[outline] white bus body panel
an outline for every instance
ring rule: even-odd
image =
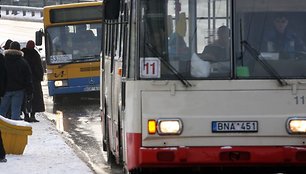
[[[261,146],[294,145],[305,145],[306,137],[296,136],[290,135],[286,129],[286,122],[289,117],[299,116],[306,117],[306,109],[305,105],[296,103],[295,96],[302,96],[306,95],[306,91],[305,86],[300,86],[298,91],[294,91],[291,86],[283,87],[279,87],[276,81],[272,80],[258,81],[241,80],[239,81],[211,81],[192,81],[193,87],[185,88],[179,83],[162,81],[158,82],[149,81],[127,82],[127,98],[126,117],[125,121],[126,131],[130,133],[142,133],[142,145],[147,147],[154,146],[162,147],[173,146]],[[148,135],[147,130],[147,120],[157,118],[180,118],[183,123],[183,131],[181,135],[173,136]],[[246,133],[212,133],[212,121],[258,121],[258,132]],[[135,94],[130,97],[129,94]],[[136,107],[141,105],[141,108]],[[141,124],[137,124],[141,121]]]

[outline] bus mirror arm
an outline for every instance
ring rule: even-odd
[[[264,60],[263,60],[259,58],[260,54],[259,51],[254,48],[245,40],[243,40],[242,42],[241,40],[241,45],[245,47],[246,49],[256,61],[260,63],[265,70],[277,80],[280,85],[281,86],[285,86],[289,84],[281,78],[281,77],[275,69]]]

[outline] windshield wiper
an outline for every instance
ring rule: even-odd
[[[266,71],[277,80],[281,87],[289,84],[283,79],[281,77],[277,71],[268,63],[263,59],[261,59],[259,58],[260,54],[258,50],[252,47],[248,42],[244,40],[245,41],[241,41],[241,45],[245,47],[246,49],[257,62],[259,62]]]
[[[80,58],[78,59],[75,60],[92,60],[99,59],[99,55],[86,55],[84,56],[80,56]]]
[[[145,43],[152,52],[154,54],[159,58],[164,65],[166,65],[167,68],[180,80],[185,87],[189,87],[193,86],[189,83],[189,81],[184,78],[170,63],[163,58],[162,54],[159,53],[150,43],[146,42]]]
[[[74,63],[79,63],[92,61],[97,60],[99,59],[99,55],[91,55],[89,56],[81,56],[81,58],[79,59],[74,59],[69,62],[59,65],[59,68],[61,68],[67,65]],[[98,56],[98,58],[96,57]]]

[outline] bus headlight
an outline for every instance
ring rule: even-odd
[[[287,129],[289,133],[294,134],[306,133],[306,118],[289,118],[287,122]]]
[[[63,87],[68,86],[68,81],[66,80],[59,80],[54,82],[55,87]]]
[[[178,135],[182,133],[183,127],[182,121],[179,119],[159,119],[157,122],[157,126],[158,134],[163,135]]]

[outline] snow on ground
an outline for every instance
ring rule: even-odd
[[[93,174],[92,170],[81,160],[65,142],[60,133],[56,130],[54,125],[41,113],[37,118],[41,121],[38,123],[31,123],[32,129],[32,135],[28,137],[28,143],[22,155],[17,155],[7,154],[7,163],[0,163],[0,174],[29,174],[27,173],[35,174]]]
[[[24,121],[14,120],[6,118],[1,115],[0,116],[0,120],[1,120],[12,125],[18,126],[31,127],[30,123]]]

